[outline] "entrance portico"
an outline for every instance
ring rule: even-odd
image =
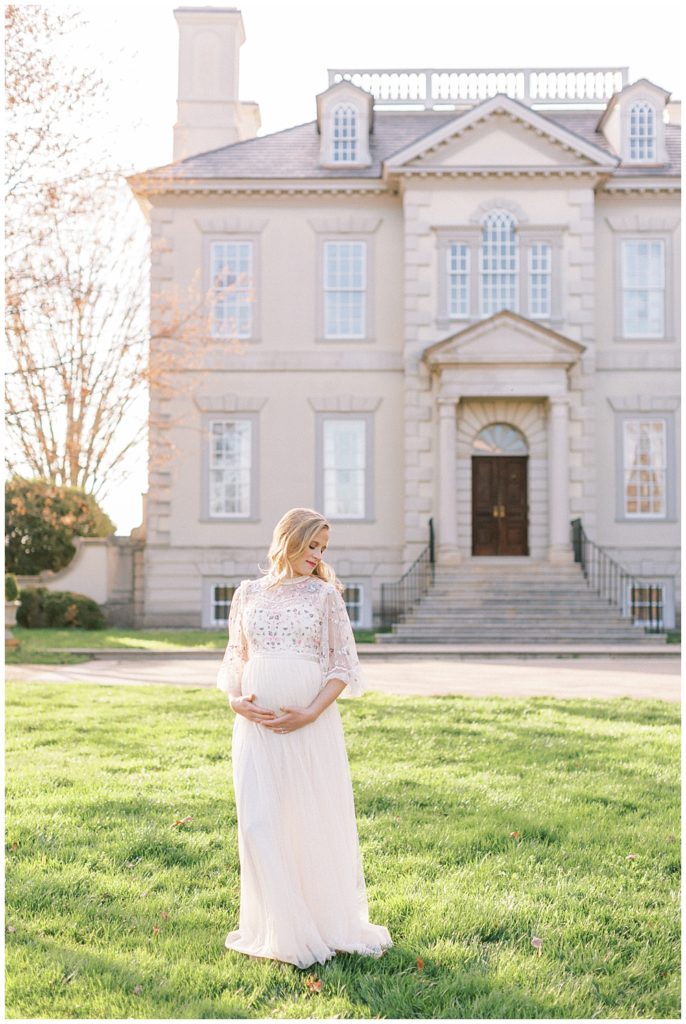
[[[440,565],[456,565],[474,552],[473,535],[478,513],[485,513],[472,505],[473,481],[466,478],[472,474],[473,443],[481,429],[495,423],[507,424],[522,434],[530,449],[528,468],[531,479],[508,493],[529,495],[523,512],[525,523],[519,532],[533,525],[532,547],[519,547],[533,557],[554,562],[570,562],[573,558],[569,537],[569,409],[572,398],[568,388],[568,371],[585,351],[585,346],[509,311],[503,311],[427,348],[422,357],[435,378],[439,425],[437,463],[437,556]],[[493,502],[493,516],[508,516],[507,502]],[[503,545],[484,549],[495,555],[509,552]],[[487,466],[481,476],[489,477]],[[541,533],[546,521],[546,535]]]

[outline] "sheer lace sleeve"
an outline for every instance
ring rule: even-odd
[[[335,677],[347,684],[341,696],[360,696],[365,690],[351,624],[342,595],[332,586],[326,593],[322,626],[322,659],[324,674],[323,678],[324,684]]]
[[[228,623],[229,640],[217,675],[216,686],[229,696],[241,694],[241,682],[244,665],[248,658],[248,644],[242,626],[242,616],[244,597],[244,583],[242,582],[236,590],[231,600]]]

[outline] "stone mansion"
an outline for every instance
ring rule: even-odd
[[[680,106],[659,83],[630,79],[626,68],[331,70],[328,88],[312,98],[312,121],[261,137],[258,106],[239,99],[239,55],[245,28],[235,8],[182,7],[174,11],[180,33],[178,109],[173,163],[130,176],[129,184],[150,221],[153,316],[169,330],[152,330],[151,361],[160,365],[151,396],[149,486],[136,585],[137,619],[141,625],[216,626],[225,623],[234,586],[260,574],[275,523],[290,506],[313,506],[332,523],[329,558],[344,585],[352,623],[370,628],[377,622],[382,583],[397,581],[426,547],[433,520],[436,570],[464,585],[480,571],[500,568],[511,579],[535,569],[553,581],[581,571],[574,560],[571,522],[579,519],[588,538],[629,573],[660,588],[668,628],[679,618],[679,348]],[[192,308],[201,315],[169,325],[173,310]]]

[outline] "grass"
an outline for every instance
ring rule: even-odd
[[[231,714],[216,693],[202,689],[25,683],[8,683],[6,714],[6,1017],[11,1018],[335,1018],[677,1018],[679,1014],[679,707],[668,702],[631,700],[400,698],[374,694],[341,703],[350,757],[372,921],[387,924],[396,945],[380,960],[344,955],[308,971],[223,950],[223,938],[238,920],[238,865],[230,764]],[[321,993],[307,987],[307,978],[321,980]],[[531,945],[534,935],[543,939],[540,953]]]
[[[87,660],[89,656],[71,653],[72,648],[85,648],[116,651],[123,650],[159,651],[172,653],[184,648],[212,651],[225,649],[227,639],[226,629],[132,629],[109,627],[102,630],[67,629],[32,629],[13,627],[12,632],[20,646],[12,651],[6,652],[6,664],[74,664]],[[354,630],[357,643],[374,642],[374,632],[370,630]]]

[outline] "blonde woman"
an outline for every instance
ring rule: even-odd
[[[230,604],[229,640],[217,681],[235,714],[232,751],[241,874],[239,928],[227,935],[224,946],[250,955],[284,961],[304,968],[344,951],[379,957],[392,943],[386,927],[369,923],[350,774],[337,699],[343,692],[357,697],[364,691],[352,629],[335,572],[324,560],[331,528],[323,516],[309,508],[290,509],[276,525],[268,555],[270,567],[262,578],[242,581]]]

